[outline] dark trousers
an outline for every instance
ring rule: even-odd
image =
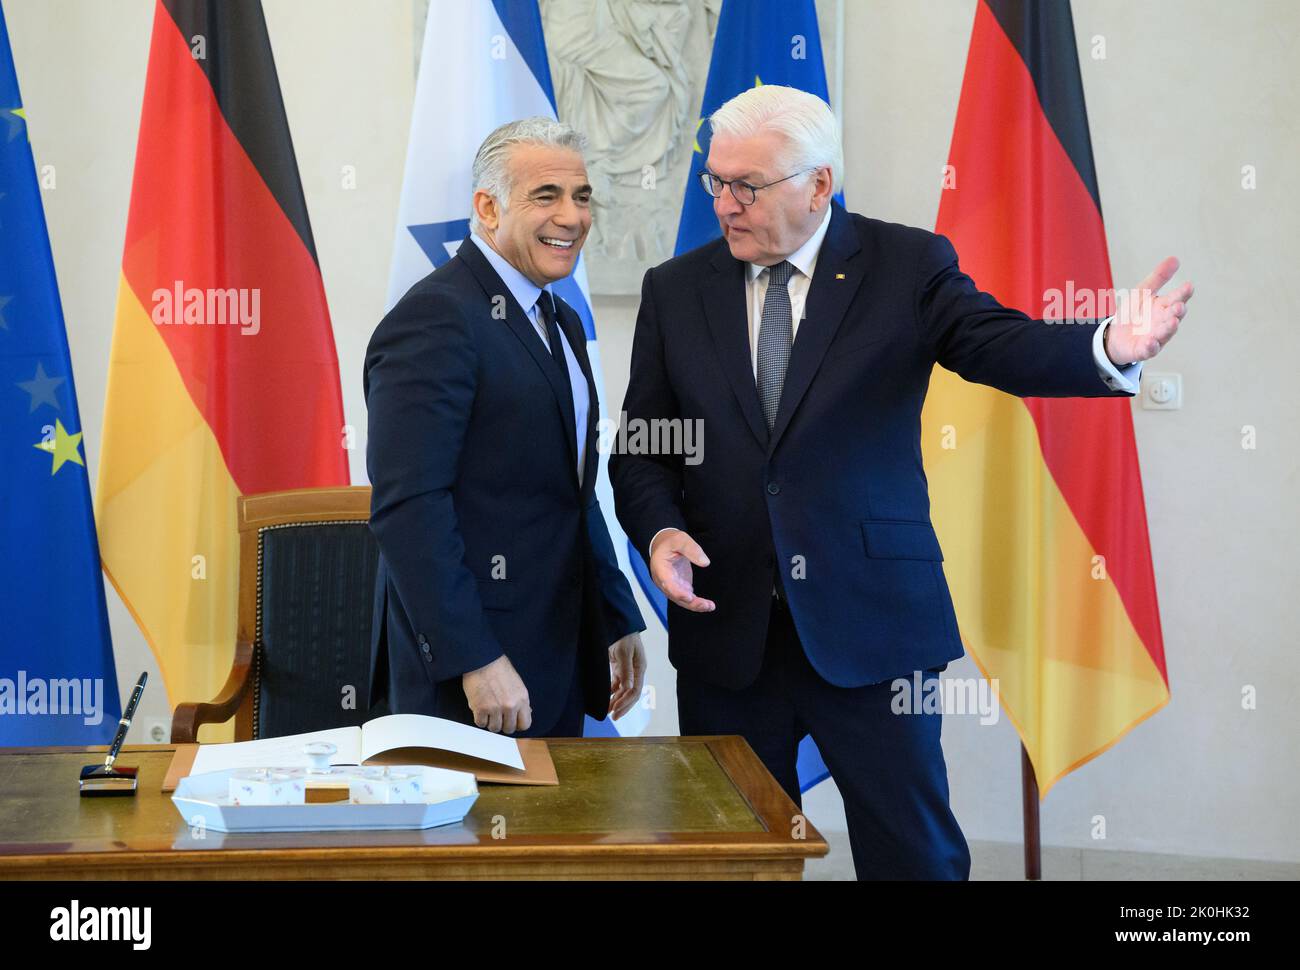
[[[797,747],[804,734],[811,734],[843,797],[855,870],[859,879],[968,879],[970,867],[969,848],[950,808],[946,769],[940,743],[942,713],[893,714],[891,681],[857,688],[836,687],[825,680],[809,664],[786,607],[774,600],[763,666],[756,683],[735,692],[678,672],[677,687],[680,729],[683,735],[738,734],[744,738],[797,806],[802,806],[796,770]],[[923,684],[939,675],[925,671]]]
[[[527,731],[517,732],[508,736],[519,738],[550,737],[582,737],[585,713],[579,666],[575,664],[570,691],[563,710],[554,725],[534,726]],[[475,724],[460,677],[456,678],[438,682],[435,686],[435,716],[471,725]]]

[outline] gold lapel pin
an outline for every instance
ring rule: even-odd
[[[844,280],[846,277],[844,273],[838,273],[834,275],[836,280]]]

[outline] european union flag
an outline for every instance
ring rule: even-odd
[[[0,746],[97,744],[110,742],[121,716],[99,556],[66,332],[31,148],[4,17],[0,14],[0,530]]]

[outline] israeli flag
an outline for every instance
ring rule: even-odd
[[[537,0],[432,0],[427,18],[396,230],[386,309],[392,308],[411,286],[451,258],[469,233],[472,190],[471,165],[478,147],[491,131],[507,122],[534,116],[558,117]],[[609,417],[584,264],[580,257],[572,276],[552,285],[553,291],[575,309],[582,320],[602,417]],[[626,539],[614,515],[614,501],[608,478],[606,454],[600,454],[596,490],[622,570],[630,576]],[[639,735],[649,722],[649,709],[639,703],[618,722],[586,720],[586,735]]]

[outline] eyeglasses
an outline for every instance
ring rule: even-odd
[[[814,170],[810,169],[799,171],[780,179],[761,185],[756,186],[742,180],[725,180],[706,170],[700,172],[700,182],[707,193],[714,198],[720,197],[724,187],[730,187],[730,191],[737,202],[744,206],[749,206],[755,203],[757,191],[780,183]]]

